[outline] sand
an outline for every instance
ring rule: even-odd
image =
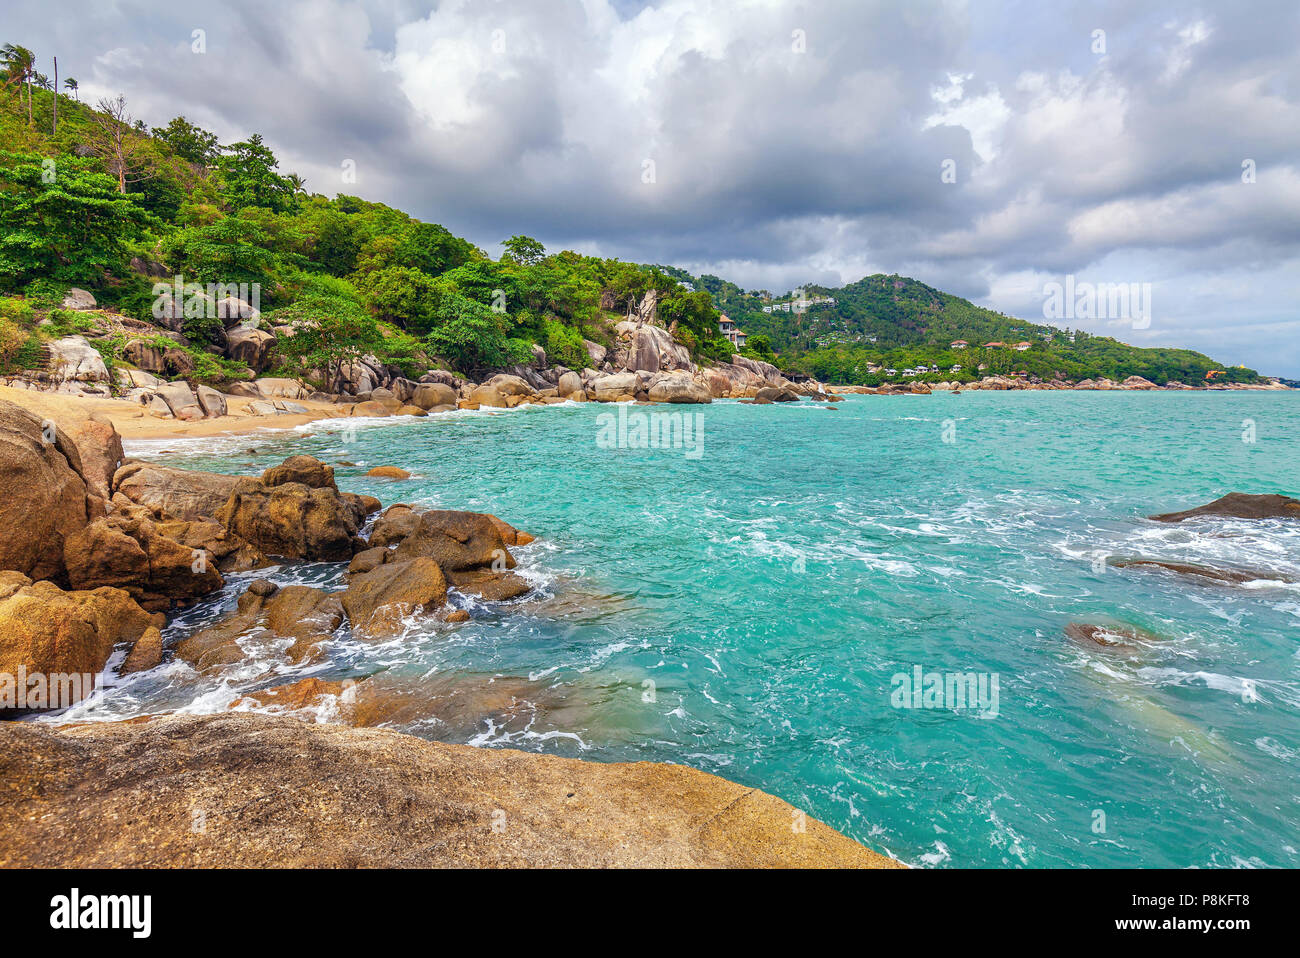
[[[269,430],[289,429],[321,419],[348,417],[349,406],[298,399],[292,402],[307,409],[306,413],[284,414],[271,416],[257,415],[249,411],[250,404],[256,400],[226,395],[228,414],[219,418],[191,421],[157,418],[136,403],[127,400],[87,398],[0,386],[0,398],[28,409],[39,416],[59,422],[73,422],[89,418],[111,422],[124,440],[132,440],[247,435]]]

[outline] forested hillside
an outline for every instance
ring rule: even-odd
[[[35,361],[43,339],[73,331],[87,319],[58,308],[69,286],[90,290],[100,305],[149,323],[157,320],[157,284],[257,284],[264,325],[292,324],[298,335],[280,340],[266,372],[301,373],[367,354],[413,369],[441,364],[471,374],[531,359],[531,345],[541,344],[550,361],[578,368],[588,364],[582,339],[609,344],[611,322],[622,317],[628,300],[659,290],[659,316],[700,361],[730,358],[732,345],[718,335],[717,313],[706,293],[690,293],[661,272],[619,261],[563,252],[549,256],[539,242],[520,235],[505,240],[496,259],[438,225],[356,196],[315,194],[300,177],[284,169],[259,134],[228,145],[179,116],[151,129],[119,99],[88,107],[66,92],[56,97],[42,76],[22,67],[22,48],[9,48],[6,81],[0,99],[0,367],[10,371]],[[239,361],[222,354],[220,321],[187,312],[178,339],[195,361],[186,378],[215,382],[247,375]],[[100,337],[93,342],[103,353],[121,349],[123,341]]]
[[[659,291],[658,316],[700,363],[728,360],[735,349],[718,331],[719,310],[727,313],[751,336],[742,354],[835,383],[874,383],[890,377],[871,368],[937,366],[918,377],[964,379],[1019,370],[1045,378],[1126,377],[1202,384],[1212,370],[1225,369],[1219,381],[1256,381],[1253,370],[1227,369],[1190,350],[1137,349],[1109,339],[1056,330],[1000,315],[906,278],[876,275],[840,289],[810,287],[805,293],[837,299],[804,312],[762,311],[773,301],[714,276],[695,277],[671,266],[646,266],[564,252],[551,254],[526,235],[504,239],[495,257],[439,225],[357,196],[319,193],[281,163],[258,133],[228,144],[179,116],[157,126],[132,116],[123,98],[81,104],[74,79],[56,91],[24,47],[4,47],[0,117],[0,373],[38,363],[43,341],[77,330],[90,320],[59,307],[69,287],[86,288],[101,306],[156,326],[191,359],[175,374],[212,384],[250,376],[247,353],[231,349],[220,320],[200,308],[159,325],[160,307],[160,283],[182,291],[182,300],[201,302],[212,284],[243,284],[256,291],[263,326],[294,330],[258,359],[256,372],[303,376],[367,355],[414,372],[438,364],[472,375],[528,360],[539,344],[551,362],[579,369],[588,363],[583,339],[606,345],[629,300]],[[950,350],[950,341],[1030,341],[1026,352],[995,349]],[[93,343],[110,364],[121,361],[128,337],[99,333]]]
[[[876,274],[840,288],[813,285],[775,295],[767,291],[748,291],[711,275],[697,277],[661,266],[677,278],[709,292],[716,304],[750,336],[749,343],[778,352],[783,368],[802,371],[828,382],[876,385],[891,378],[868,370],[872,366],[901,371],[922,366],[939,368],[907,379],[971,381],[982,376],[1022,371],[1033,377],[1075,380],[1104,377],[1119,381],[1135,374],[1161,384],[1172,380],[1198,386],[1210,379],[1219,382],[1257,382],[1260,378],[1254,370],[1226,366],[1192,350],[1134,347],[1109,337],[1022,320],[983,308],[904,276]],[[829,298],[835,303],[815,303],[801,311],[781,311],[780,306],[800,298],[812,301]],[[952,341],[966,340],[966,349],[951,349]],[[1014,347],[1022,342],[1030,345],[1021,352]]]

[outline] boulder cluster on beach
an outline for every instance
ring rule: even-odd
[[[346,563],[348,587],[339,593],[254,579],[230,617],[187,637],[174,651],[199,669],[242,654],[235,639],[255,623],[294,639],[289,658],[299,662],[346,621],[354,638],[396,635],[411,614],[444,615],[449,589],[499,602],[525,595],[531,587],[515,573],[511,550],[533,539],[492,515],[394,505],[385,510],[377,498],[338,490],[332,467],[310,456],[293,456],[255,476],[240,477],[124,460],[120,440],[111,425],[88,421],[72,432],[12,404],[0,401],[0,469],[15,494],[0,501],[0,520],[11,533],[0,545],[0,673],[100,673],[117,647],[127,650],[122,670],[136,671],[157,666],[163,653],[158,633],[169,615],[223,589],[227,574],[271,566],[273,559]],[[380,511],[368,540],[358,534],[368,518]]]
[[[550,362],[543,347],[532,346],[532,360],[486,374],[480,383],[445,369],[431,369],[417,379],[408,378],[401,369],[368,356],[342,366],[332,392],[323,390],[305,380],[265,375],[276,338],[292,331],[259,329],[260,314],[248,304],[230,297],[218,304],[226,317],[220,347],[224,356],[248,366],[248,378],[224,384],[221,390],[192,381],[193,362],[182,348],[182,329],[165,324],[160,338],[177,342],[175,347],[160,341],[158,328],[114,313],[94,312],[103,328],[98,333],[126,336],[123,355],[127,363],[110,369],[85,334],[70,335],[47,343],[44,367],[6,377],[4,384],[13,388],[89,398],[121,398],[139,404],[143,416],[187,421],[216,418],[230,414],[231,396],[241,400],[240,415],[263,416],[309,413],[305,402],[333,405],[336,415],[360,416],[423,415],[457,409],[510,408],[525,404],[588,402],[706,403],[723,398],[756,400],[761,392],[825,400],[828,394],[824,385],[802,377],[791,379],[774,365],[737,354],[728,361],[705,366],[693,362],[689,349],[677,342],[671,329],[660,324],[653,302],[646,305],[643,315],[614,324],[612,347],[583,339],[588,365],[578,370]],[[69,308],[94,311],[94,300],[87,292],[82,300],[71,296]]]

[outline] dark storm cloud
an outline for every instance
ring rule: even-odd
[[[1150,281],[1156,286],[1156,322],[1127,339],[1197,346],[1225,358],[1300,376],[1296,267],[1300,260],[1300,13],[1295,3],[927,3],[579,2],[307,2],[280,4],[202,0],[195,4],[66,3],[54,18],[46,4],[9,4],[3,40],[24,43],[82,81],[83,96],[124,92],[136,114],[155,124],[182,113],[232,141],[257,130],[317,192],[356,192],[440,222],[496,253],[498,240],[519,231],[548,244],[715,272],[750,287],[786,289],[804,282],[849,282],[872,270],[897,271],[1029,319],[1041,310],[1043,283],[1069,273],[1095,281]],[[206,30],[207,53],[191,52],[194,29]],[[945,160],[955,163],[956,184],[940,182]],[[357,183],[342,182],[343,161],[355,162]],[[1246,159],[1258,169],[1255,184],[1241,182]],[[1105,50],[1095,49],[1094,30],[1105,30]]]

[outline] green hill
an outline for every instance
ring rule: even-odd
[[[676,270],[674,277],[709,292],[716,305],[752,337],[761,335],[780,356],[782,368],[808,373],[831,383],[877,384],[890,378],[868,372],[870,365],[898,369],[937,366],[940,371],[915,377],[930,381],[948,380],[969,381],[984,375],[1022,372],[1044,379],[1126,378],[1136,374],[1162,385],[1169,381],[1204,385],[1207,373],[1219,369],[1215,382],[1256,382],[1261,379],[1254,370],[1227,366],[1192,350],[1134,347],[1111,338],[1019,319],[978,306],[913,279],[879,273],[840,288],[809,285],[802,290],[803,299],[832,298],[834,304],[815,304],[800,312],[779,309],[794,298],[794,292],[773,297],[755,294],[712,276],[694,277]],[[965,349],[953,349],[950,344],[963,339],[970,345]],[[1022,342],[1030,346],[1021,352],[1013,347]],[[988,342],[1005,345],[986,349]]]

